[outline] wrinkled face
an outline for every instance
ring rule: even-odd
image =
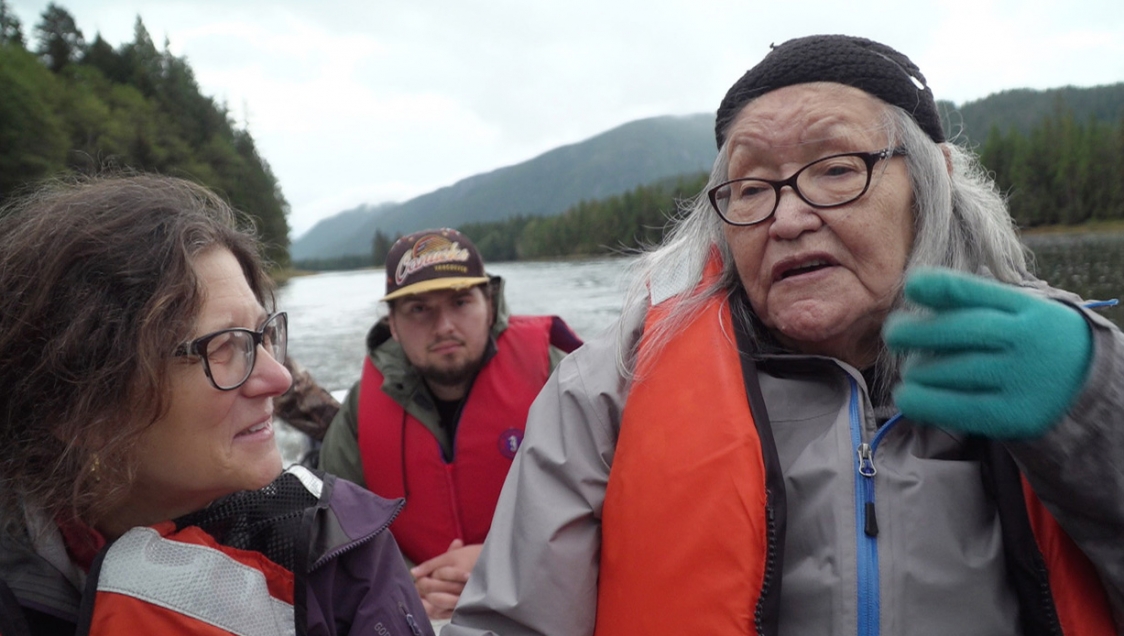
[[[274,436],[272,398],[285,392],[291,384],[291,374],[259,345],[253,371],[245,383],[237,389],[222,392],[211,385],[198,358],[175,358],[170,373],[170,403],[167,413],[145,431],[136,450],[140,463],[131,499],[134,517],[141,508],[140,521],[145,523],[164,520],[203,508],[214,499],[237,491],[264,487],[281,473],[281,458]],[[215,248],[196,257],[195,266],[203,293],[203,306],[190,339],[231,327],[258,329],[268,315],[249,287],[237,260],[227,249]]]
[[[781,343],[803,353],[833,356],[861,369],[872,364],[879,348],[880,328],[899,289],[913,238],[912,192],[904,158],[896,156],[875,164],[869,190],[859,199],[840,208],[816,209],[803,202],[790,188],[784,187],[774,217],[760,224],[746,227],[724,226],[724,232],[736,262],[737,270],[755,312]],[[859,89],[832,83],[813,83],[790,86],[767,93],[746,105],[728,130],[729,179],[756,177],[781,181],[812,161],[838,153],[880,151],[889,145],[882,118],[886,105]]]
[[[492,306],[480,286],[462,290],[438,290],[404,297],[395,301],[388,317],[393,337],[400,343],[408,359],[424,378],[439,399],[459,399],[479,368],[488,343],[493,319]]]

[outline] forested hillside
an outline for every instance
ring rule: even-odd
[[[1115,122],[1090,117],[1081,120],[1063,103],[1058,103],[1054,111],[1037,122],[1025,133],[1014,125],[1004,128],[997,124],[992,126],[985,140],[978,148],[983,164],[993,173],[999,187],[1008,194],[1011,213],[1020,227],[1028,228],[1046,225],[1074,225],[1093,220],[1124,220],[1124,114],[1117,115]]]
[[[145,171],[187,178],[213,188],[251,218],[268,249],[267,257],[280,267],[289,264],[288,205],[268,164],[258,153],[249,131],[235,127],[225,107],[201,94],[189,62],[155,46],[140,17],[136,20],[133,41],[114,48],[97,34],[89,43],[67,9],[50,3],[28,35],[5,1],[0,0],[0,204],[19,190],[45,178],[74,173],[97,174],[121,170]]]
[[[1008,199],[1011,213],[1020,228],[1078,224],[1093,220],[1124,219],[1124,84],[1088,89],[1067,88],[1042,92],[1010,91],[967,104],[949,118],[963,117],[966,126],[956,141],[973,147]],[[500,223],[466,224],[460,228],[477,242],[487,260],[505,260],[611,254],[661,240],[669,218],[677,212],[675,201],[697,194],[705,184],[705,173],[635,189],[624,195],[580,204],[555,217],[536,219],[517,217]],[[1010,100],[1014,94],[1036,118],[1031,120],[1013,114],[1020,109]]]
[[[1059,110],[1072,112],[1077,120],[1084,122],[1092,119],[1104,122],[1118,122],[1124,115],[1124,82],[1115,84],[1090,88],[1066,87],[1045,90],[1015,89],[992,94],[982,99],[969,102],[957,107],[947,101],[939,104],[946,134],[951,139],[962,141],[966,138],[975,143],[982,143],[994,125],[1005,132],[1013,128],[1026,135],[1046,118]]]

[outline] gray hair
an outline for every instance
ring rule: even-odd
[[[1028,270],[1029,252],[1020,241],[1004,199],[979,162],[975,154],[952,143],[935,144],[906,111],[887,104],[884,116],[890,147],[903,149],[913,191],[915,234],[905,271],[920,267],[944,267],[987,276],[1011,284],[1028,284],[1035,280]],[[732,252],[725,239],[722,220],[712,211],[706,191],[728,180],[727,146],[723,143],[702,193],[679,203],[679,213],[662,244],[640,255],[630,268],[630,283],[625,302],[625,312],[636,311],[640,306],[655,305],[674,296],[678,298],[664,319],[645,335],[646,352],[657,352],[687,324],[709,298],[743,293]],[[636,366],[635,343],[622,338],[617,362],[625,377],[631,377]],[[900,361],[882,351],[875,366],[879,375],[888,380],[896,377]],[[722,273],[708,285],[702,285],[704,269],[713,251],[722,265]],[[735,316],[739,320],[747,320],[754,342],[773,339],[753,316]],[[893,308],[906,310],[900,287]],[[739,313],[742,303],[731,303],[732,310]]]

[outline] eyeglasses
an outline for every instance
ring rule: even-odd
[[[236,389],[246,382],[255,367],[257,347],[261,346],[279,363],[284,364],[287,348],[287,313],[279,312],[268,317],[258,331],[242,328],[223,329],[182,344],[174,352],[175,356],[198,356],[202,361],[205,374],[216,389],[227,391]]]
[[[888,148],[880,151],[845,153],[822,158],[808,164],[786,179],[780,181],[752,178],[731,180],[709,190],[707,195],[713,207],[725,223],[736,226],[749,226],[761,223],[772,217],[779,204],[782,187],[789,186],[802,201],[815,208],[833,208],[848,204],[863,196],[869,187],[874,166],[878,161],[889,158],[895,154],[904,154],[904,150]]]

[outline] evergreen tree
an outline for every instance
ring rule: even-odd
[[[126,64],[121,55],[107,42],[103,39],[99,33],[87,48],[81,60],[82,64],[91,66],[98,69],[106,78],[115,83],[127,83],[129,75]]]
[[[23,38],[21,23],[16,15],[11,10],[6,0],[0,0],[0,46],[9,45],[13,45],[22,48],[25,46]]]
[[[372,261],[376,266],[385,263],[385,261],[393,242],[381,229],[376,229],[372,242]]]
[[[153,97],[157,92],[157,88],[160,83],[163,69],[163,59],[160,53],[156,48],[140,16],[137,16],[134,25],[134,38],[133,42],[122,47],[121,56],[128,75],[125,81],[138,88],[145,97]]]
[[[38,46],[37,52],[44,61],[50,70],[57,73],[70,63],[79,60],[85,48],[84,38],[70,13],[52,2],[47,7],[41,16],[41,22],[34,27]]]
[[[34,182],[64,167],[68,144],[62,120],[56,113],[56,104],[61,91],[58,79],[39,63],[33,55],[22,48],[13,46],[0,46],[0,203],[20,186]]]

